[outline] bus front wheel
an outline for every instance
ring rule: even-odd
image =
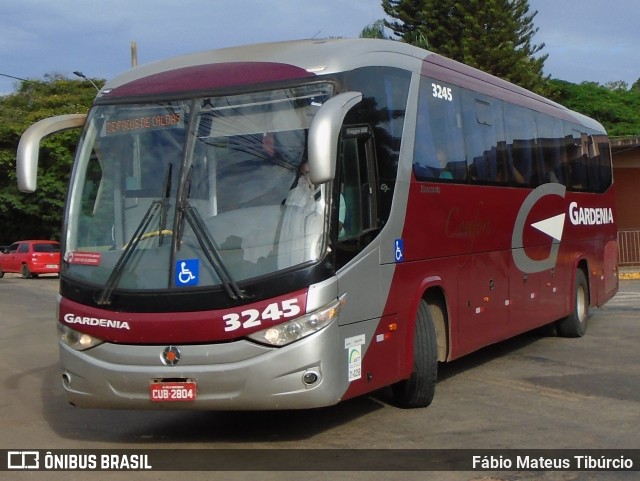
[[[574,289],[573,308],[571,314],[565,318],[557,322],[556,329],[559,335],[563,337],[581,337],[586,333],[589,314],[590,299],[588,283],[583,269],[577,269]]]
[[[397,405],[403,408],[410,408],[425,407],[430,405],[434,397],[438,364],[436,334],[429,305],[425,300],[421,300],[418,309],[415,326],[414,340],[413,371],[410,377],[393,385],[392,387],[395,401]]]

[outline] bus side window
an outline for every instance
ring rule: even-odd
[[[463,117],[465,136],[465,144],[469,166],[469,176],[472,183],[481,184],[506,184],[508,177],[506,165],[506,144],[503,139],[504,135],[502,112],[502,102],[488,97],[479,98],[478,93],[463,91]]]
[[[536,143],[537,131],[533,111],[516,105],[507,103],[505,117],[510,120],[506,122],[508,163],[512,183],[518,186],[533,187],[539,184],[538,148]]]
[[[610,150],[607,137],[603,135],[589,135],[589,161],[588,166],[589,186],[589,190],[595,192],[604,192],[612,182],[610,164]]]
[[[460,101],[461,90],[453,86],[448,86],[438,81],[424,77],[421,79],[416,128],[413,168],[415,177],[421,181],[449,181],[466,182],[467,176],[467,170],[462,127],[462,116],[460,110]]]
[[[343,138],[342,145],[340,175],[340,187],[338,211],[338,217],[340,222],[338,236],[339,240],[344,240],[356,238],[367,232],[378,228],[377,219],[376,176],[372,137],[367,128],[367,135]]]
[[[607,136],[594,136],[594,141],[598,144],[599,152],[598,161],[595,167],[597,169],[599,182],[597,188],[597,192],[604,192],[609,188],[613,181],[612,176],[610,145]]]
[[[337,220],[334,225],[337,229],[337,234],[333,238],[337,240],[335,252],[335,260],[337,270],[345,265],[367,246],[376,236],[382,223],[379,217],[379,203],[378,192],[381,188],[379,184],[373,135],[369,126],[356,126],[343,129],[337,175],[334,190],[334,203],[336,204]]]
[[[566,163],[565,157],[566,157],[563,147],[564,139],[557,134],[563,131],[562,120],[544,115],[536,112],[536,122],[538,133],[537,145],[540,158],[540,164],[542,168],[540,183],[565,183],[565,173],[562,165]]]
[[[567,186],[571,189],[577,191],[586,191],[588,187],[587,159],[588,153],[588,138],[587,134],[582,133],[569,125],[567,138],[571,144],[568,147],[568,179]]]

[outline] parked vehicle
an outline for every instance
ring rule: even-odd
[[[0,278],[3,278],[5,272],[20,273],[23,278],[27,278],[36,277],[40,274],[58,274],[60,266],[60,246],[58,242],[46,240],[26,240],[16,242],[6,248],[0,256]]]

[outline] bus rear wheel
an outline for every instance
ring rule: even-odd
[[[573,308],[571,314],[565,318],[557,322],[556,327],[557,333],[563,337],[581,337],[586,333],[590,302],[589,288],[585,273],[582,269],[577,269],[574,290]]]
[[[429,305],[425,300],[421,300],[418,309],[415,326],[414,340],[413,371],[410,377],[393,385],[392,388],[396,404],[403,408],[410,408],[425,407],[430,405],[434,396],[437,377],[437,368],[438,364],[436,334]]]

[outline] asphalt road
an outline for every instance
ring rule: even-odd
[[[274,458],[297,454],[292,449],[495,449],[640,449],[640,348],[640,280],[623,280],[620,293],[607,306],[593,311],[586,337],[578,339],[565,339],[530,333],[485,349],[441,368],[434,403],[428,409],[402,410],[391,405],[388,389],[329,408],[306,411],[264,412],[141,412],[78,409],[66,404],[60,382],[55,323],[56,277],[26,280],[8,274],[0,282],[0,322],[1,384],[0,449],[212,449],[275,449]],[[481,471],[471,472],[393,471],[392,459],[386,472],[277,472],[278,460],[274,459],[275,472],[211,472],[171,473],[154,471],[138,473],[36,472],[0,472],[0,479],[134,479],[153,480],[168,479],[283,480],[372,479],[407,480],[555,480],[572,481],[638,479],[640,474],[569,471]],[[358,452],[344,451],[349,456],[358,456]]]

